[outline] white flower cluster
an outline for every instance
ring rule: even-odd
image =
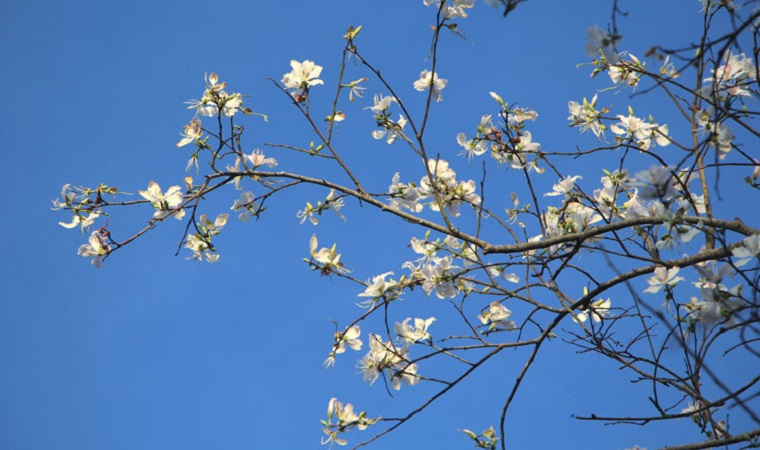
[[[492,124],[492,115],[483,115],[478,125],[475,138],[468,140],[464,132],[459,132],[456,138],[458,144],[463,147],[463,155],[471,159],[475,156],[479,156],[485,153],[489,149],[489,144],[487,137],[498,130]]]
[[[725,122],[714,119],[714,108],[710,107],[699,112],[696,116],[696,120],[699,127],[699,131],[703,134],[708,136],[708,144],[712,147],[716,149],[719,159],[725,159],[728,154],[733,148],[734,135],[732,130]]]
[[[206,215],[202,213],[196,225],[197,233],[187,235],[185,247],[194,253],[188,259],[199,260],[205,259],[208,263],[216,263],[220,259],[220,255],[216,251],[211,242],[212,237],[218,235],[223,227],[225,226],[229,216],[228,214],[221,214],[212,222],[208,219]]]
[[[372,131],[373,138],[379,140],[385,138],[389,145],[394,143],[397,138],[406,139],[402,131],[408,122],[402,114],[397,121],[393,121],[391,117],[390,107],[392,102],[397,102],[396,97],[386,96],[385,97],[379,94],[374,96],[374,106],[364,108],[371,110],[374,114],[374,118],[379,129]]]
[[[90,201],[90,190],[82,187],[72,187],[69,183],[62,186],[61,195],[63,201],[58,199],[54,200],[52,210],[58,210],[66,208],[73,210],[73,214],[71,222],[58,222],[58,224],[67,229],[72,229],[79,226],[83,233],[102,215],[100,210],[89,205]],[[98,190],[115,193],[117,188],[108,188],[102,185]]]
[[[464,204],[475,206],[480,205],[481,197],[475,193],[476,185],[474,179],[466,182],[457,182],[454,170],[450,168],[448,162],[443,160],[428,159],[428,169],[431,176],[423,176],[420,181],[419,186],[413,183],[401,183],[399,173],[395,174],[389,187],[390,204],[393,209],[407,209],[414,212],[421,212],[426,204],[432,211],[440,211],[441,204],[451,217],[459,217],[460,213],[459,208]]]
[[[609,67],[608,74],[612,82],[618,85],[629,86],[635,88],[638,84],[646,65],[640,61],[637,57],[631,54],[627,54],[630,61],[620,61],[616,64]]]
[[[242,108],[243,101],[241,93],[234,93],[230,94],[224,90],[226,87],[226,82],[220,82],[216,73],[212,73],[205,77],[206,88],[200,100],[191,100],[186,102],[188,109],[192,109],[196,110],[196,116],[199,115],[207,117],[216,117],[220,115],[227,117],[232,117],[239,111],[250,112]],[[182,147],[200,139],[202,134],[201,119],[194,118],[185,126],[182,134],[183,138],[177,143],[177,147]]]
[[[668,136],[668,126],[651,122],[647,122],[633,115],[633,111],[629,109],[629,116],[618,115],[619,123],[610,126],[610,130],[617,135],[616,140],[622,143],[630,143],[636,145],[641,151],[652,149],[655,143],[660,146],[666,146],[670,144]]]
[[[344,404],[333,397],[329,402],[327,412],[328,416],[327,420],[322,420],[323,432],[327,435],[321,440],[321,445],[330,444],[346,445],[348,443],[346,439],[341,438],[338,434],[352,431],[353,429],[364,430],[369,426],[377,422],[380,418],[370,418],[366,417],[366,412],[355,413],[351,403]],[[336,423],[332,422],[335,417]]]
[[[596,109],[596,104],[598,100],[598,95],[595,95],[590,102],[584,97],[582,105],[574,101],[567,102],[570,115],[568,119],[570,122],[570,126],[578,127],[582,133],[586,131],[591,130],[598,139],[601,139],[606,126],[600,122],[600,118],[601,112]]]
[[[453,264],[454,258],[461,258],[466,266],[473,261],[477,261],[477,256],[469,246],[462,246],[457,239],[449,236],[441,243],[438,239],[434,242],[412,238],[411,243],[412,249],[421,256],[418,260],[405,262],[402,267],[409,270],[411,279],[419,281],[427,295],[434,292],[439,299],[456,297],[460,291],[469,292],[472,288],[471,284],[458,276],[461,271],[459,266]],[[444,256],[438,256],[439,249],[450,253]]]
[[[488,94],[498,103],[502,110],[499,116],[505,119],[501,130],[492,123],[493,115],[483,115],[478,123],[475,135],[472,139],[468,139],[466,134],[462,132],[457,134],[456,141],[464,149],[460,154],[471,159],[476,156],[480,156],[490,149],[492,158],[500,164],[508,164],[514,169],[523,169],[534,170],[538,173],[543,173],[543,169],[537,166],[538,158],[530,160],[530,156],[538,156],[541,148],[540,143],[534,141],[530,131],[525,130],[526,122],[536,120],[538,113],[530,109],[519,107],[510,107],[495,91]]]
[[[418,366],[409,360],[409,346],[420,343],[432,343],[432,338],[428,330],[436,319],[432,317],[426,319],[410,317],[401,322],[395,323],[394,330],[400,342],[397,344],[391,341],[384,341],[380,335],[370,333],[368,337],[369,350],[362,359],[358,361],[357,366],[362,372],[364,380],[372,384],[383,374],[388,379],[395,390],[400,390],[402,382],[411,386],[419,383]],[[344,353],[347,347],[357,351],[361,350],[363,343],[360,338],[361,332],[359,325],[354,325],[342,332],[336,332],[332,350],[323,364],[328,368],[335,364],[336,355]]]
[[[309,246],[310,250],[311,262],[315,264],[315,267],[320,268],[323,274],[326,275],[332,272],[344,273],[349,272],[340,260],[341,256],[336,250],[337,244],[333,244],[331,248],[324,247],[318,250],[319,245],[316,235],[312,235]]]
[[[752,58],[746,57],[744,53],[736,54],[729,49],[723,56],[724,64],[715,69],[711,70],[713,76],[704,78],[703,95],[708,98],[716,98],[720,102],[724,101],[730,97],[751,97],[752,93],[749,89],[750,85],[754,83],[757,75],[755,66]]]
[[[723,284],[724,279],[735,275],[734,269],[728,264],[722,264],[718,266],[714,264],[702,263],[695,266],[700,276],[699,281],[692,283],[700,290],[700,297],[691,297],[689,303],[685,305],[686,312],[695,320],[705,325],[712,325],[732,320],[732,314],[740,305],[740,301],[743,284],[740,283],[730,288]]]
[[[363,372],[363,380],[373,384],[382,373],[389,379],[394,390],[400,390],[402,382],[412,386],[419,383],[419,377],[417,373],[418,368],[417,364],[411,363],[407,356],[408,354],[408,347],[404,346],[400,347],[396,346],[392,341],[383,341],[380,335],[374,334],[369,334],[368,340],[370,349],[368,353],[358,362],[357,367]]]
[[[367,287],[363,293],[358,294],[359,297],[366,297],[370,299],[360,305],[371,307],[378,301],[382,299],[389,302],[398,298],[402,293],[400,283],[393,279],[387,280],[388,276],[393,275],[393,272],[388,272],[372,277],[372,280],[367,282]]]
[[[608,221],[617,218],[621,219],[641,217],[661,217],[667,219],[662,226],[663,233],[655,245],[660,249],[673,249],[677,244],[689,242],[698,235],[702,227],[698,224],[684,224],[680,218],[688,210],[702,215],[705,211],[704,196],[690,192],[687,186],[695,178],[692,172],[686,170],[680,171],[671,166],[653,166],[648,169],[636,173],[632,178],[627,170],[608,172],[601,179],[602,187],[593,191],[593,200],[590,205],[583,205],[587,197],[575,186],[581,176],[568,176],[560,180],[545,196],[564,196],[561,207],[549,206],[542,216],[547,237],[551,237],[586,230],[592,225],[603,220]],[[624,203],[618,204],[622,196]]]

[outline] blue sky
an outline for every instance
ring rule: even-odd
[[[282,196],[259,221],[245,224],[232,220],[217,242],[223,257],[216,266],[185,260],[186,250],[175,256],[184,225],[170,221],[111,257],[99,271],[75,253],[87,236],[56,225],[69,215],[49,209],[64,183],[91,185],[104,182],[134,194],[154,179],[164,188],[181,182],[188,153],[174,146],[191,115],[182,102],[202,95],[204,73],[216,72],[233,90],[252,95],[245,102],[270,120],[245,119],[247,146],[264,148],[265,142],[307,145],[313,138],[299,114],[267,78],[280,79],[291,59],[311,59],[324,67],[325,89],[313,91],[312,104],[327,111],[339,67],[342,36],[349,25],[363,25],[358,47],[391,81],[419,114],[423,97],[411,85],[426,67],[434,11],[416,0],[250,2],[246,1],[95,1],[5,2],[0,40],[5,106],[0,111],[6,162],[0,168],[6,188],[0,199],[7,218],[0,222],[7,255],[0,271],[0,445],[4,449],[183,449],[317,448],[328,400],[334,395],[373,415],[398,416],[433,392],[427,386],[405,389],[390,399],[379,382],[370,388],[353,367],[360,353],[343,354],[334,370],[320,366],[332,346],[333,319],[344,324],[356,313],[357,287],[313,273],[304,264],[310,236],[316,232],[324,246],[336,242],[360,280],[392,269],[401,274],[401,262],[414,258],[405,245],[424,232],[348,202],[348,223],[328,215],[317,228],[297,222],[296,211],[325,193],[303,190]],[[533,136],[546,148],[568,151],[593,142],[567,127],[567,101],[590,97],[606,85],[575,65],[584,61],[585,29],[592,24],[607,27],[611,6],[601,1],[530,0],[506,20],[480,1],[461,25],[468,40],[443,35],[439,74],[450,81],[441,104],[434,105],[428,137],[442,156],[454,161],[459,150],[454,138],[458,131],[472,132],[481,115],[493,109],[489,90],[540,112]],[[558,342],[541,355],[508,419],[508,439],[513,448],[622,448],[701,440],[689,420],[646,428],[573,422],[571,414],[632,411],[645,407],[645,390],[622,379],[613,365]],[[495,380],[512,380],[526,355],[516,351],[495,362],[424,413],[377,444],[375,448],[469,448],[470,444],[457,428],[481,430],[495,423],[507,389]],[[624,37],[621,47],[642,56],[651,45],[675,46],[690,41],[700,28],[699,1],[637,1],[619,24]],[[410,156],[371,138],[371,98],[378,85],[371,82],[365,98],[345,108],[349,118],[338,126],[338,140],[361,176],[379,193],[399,169],[412,176]],[[405,300],[402,316],[451,314],[446,305],[417,291]],[[146,222],[150,210],[117,212],[110,222],[122,237]],[[267,148],[285,166],[318,176],[322,165]],[[237,194],[231,191],[210,203],[209,215],[225,212]],[[597,180],[601,171],[565,161],[567,170]],[[666,116],[673,113],[645,97],[636,103]],[[621,405],[622,393],[640,390],[642,401]],[[621,107],[628,102],[627,94],[610,95],[609,102]],[[349,80],[367,75],[350,64]],[[506,174],[504,186],[522,181]],[[478,164],[461,169],[477,176]],[[549,190],[556,179],[549,177],[542,189]],[[349,442],[358,443],[364,435],[353,434]],[[728,200],[727,211],[740,204]]]

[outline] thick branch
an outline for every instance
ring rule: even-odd
[[[674,446],[665,447],[661,450],[693,450],[706,449],[725,446],[752,440],[760,436],[760,428],[758,428],[749,432],[737,435],[730,436],[730,437],[718,440],[710,440],[696,443]]]

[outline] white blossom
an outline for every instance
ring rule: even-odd
[[[241,213],[237,216],[242,222],[246,222],[257,213],[258,205],[254,201],[255,197],[253,193],[249,192],[244,192],[240,194],[240,198],[235,200],[231,208],[229,209]]]
[[[360,325],[353,325],[347,329],[344,333],[336,333],[336,348],[334,351],[335,354],[340,354],[345,352],[346,346],[356,351],[361,350],[363,344],[359,337],[361,333]]]
[[[107,256],[111,249],[109,245],[106,242],[106,236],[99,230],[92,232],[87,244],[81,245],[78,250],[78,255],[85,257],[92,257],[92,265],[99,269],[102,265],[103,259]]]
[[[421,212],[424,207],[420,202],[423,197],[419,188],[413,183],[405,184],[400,182],[400,175],[397,171],[392,179],[392,183],[389,187],[390,205],[394,210],[407,209],[413,212]]]
[[[738,259],[734,262],[735,266],[740,267],[755,259],[760,253],[760,234],[753,234],[755,235],[748,236],[741,241],[741,245],[732,249],[732,255]]]
[[[271,157],[266,157],[262,151],[256,148],[250,155],[243,155],[243,160],[254,170],[260,167],[265,165],[272,169],[278,164],[276,159]]]
[[[601,113],[594,108],[599,97],[595,94],[590,102],[584,97],[582,105],[574,101],[567,102],[570,115],[568,118],[570,125],[579,127],[581,133],[591,130],[599,140],[603,134],[603,132],[606,128],[599,119]]]
[[[609,65],[616,65],[619,61],[619,56],[615,49],[616,44],[619,37],[615,36],[595,25],[588,27],[586,35],[589,40],[586,44],[585,48],[588,56],[596,58],[601,56],[604,57]]]
[[[414,82],[413,87],[418,91],[427,91],[432,89],[432,97],[436,102],[440,102],[442,99],[442,91],[446,86],[448,82],[446,79],[440,79],[436,73],[425,70],[420,73],[420,79]]]
[[[142,197],[150,202],[156,210],[153,217],[157,219],[162,219],[171,214],[175,219],[180,220],[184,217],[185,211],[182,209],[174,210],[183,202],[183,197],[180,186],[171,186],[164,194],[157,182],[150,181],[147,190],[137,191]]]
[[[321,265],[324,273],[328,273],[333,270],[340,272],[347,272],[340,260],[341,255],[336,252],[336,248],[337,244],[333,244],[332,248],[322,248],[318,250],[318,240],[315,234],[310,238],[310,246],[309,244],[311,258],[317,263]]]
[[[202,134],[201,121],[198,119],[192,119],[189,124],[185,126],[182,134],[183,138],[175,145],[178,147],[182,147],[190,143],[195,141],[200,138]]]
[[[420,341],[430,340],[431,338],[427,328],[436,320],[433,316],[427,319],[417,318],[414,319],[414,327],[408,323],[413,319],[411,318],[407,318],[402,322],[395,323],[394,328],[395,333],[407,344],[413,344]]]
[[[570,193],[574,189],[576,180],[583,178],[580,176],[569,176],[559,181],[561,182],[553,185],[553,192],[545,193],[544,196],[556,196],[563,195],[568,198]]]
[[[281,81],[286,88],[291,89],[295,89],[299,91],[307,90],[311,87],[317,85],[322,85],[323,81],[319,79],[323,68],[309,60],[299,62],[295,60],[291,60],[290,65],[292,70],[288,73],[284,74]]]
[[[478,316],[479,321],[484,325],[489,325],[488,331],[499,329],[508,331],[515,330],[517,327],[514,321],[508,320],[511,315],[511,311],[498,301],[493,301],[488,308],[482,311]]]
[[[61,226],[68,229],[72,229],[78,226],[80,226],[82,233],[93,224],[97,218],[99,218],[101,214],[96,212],[91,211],[85,216],[77,212],[73,216],[71,222],[67,223],[63,222],[58,222]]]
[[[659,166],[655,165],[646,170],[635,173],[635,178],[628,181],[627,186],[641,188],[638,194],[642,199],[649,200],[655,200],[670,201],[677,193],[674,186],[673,172],[675,172],[675,168],[671,166]]]
[[[397,347],[391,342],[384,342],[380,336],[375,334],[370,334],[368,338],[370,348],[368,352],[359,362],[356,366],[363,372],[363,380],[372,384],[378,379],[380,373],[384,372],[390,378],[392,389],[399,390],[402,382],[411,385],[415,385],[419,383],[419,377],[417,374],[417,365],[410,362],[407,357],[408,351],[407,347]]]
[[[590,303],[588,308],[574,314],[573,319],[576,323],[580,322],[581,323],[586,321],[590,317],[594,322],[598,323],[604,318],[609,316],[609,312],[611,305],[611,299],[599,299]]]
[[[218,262],[221,256],[211,248],[207,239],[197,234],[188,234],[185,244],[185,248],[186,248],[193,252],[189,259],[201,261],[204,257],[206,261],[212,264]]]
[[[367,286],[364,292],[357,295],[360,297],[366,297],[370,298],[372,302],[384,296],[388,300],[392,300],[398,297],[401,293],[399,290],[399,286],[397,281],[392,279],[388,281],[386,278],[394,273],[393,272],[387,272],[373,277],[371,281],[367,281]]]
[[[704,93],[709,95],[713,91],[719,95],[741,96],[748,97],[752,95],[748,87],[756,78],[756,68],[755,70],[753,59],[746,57],[744,53],[736,54],[729,49],[723,56],[724,64],[715,69],[711,70],[712,76],[704,79],[705,84],[713,83],[704,87],[709,90]]]
[[[665,287],[672,288],[680,281],[684,281],[684,278],[680,276],[676,276],[681,268],[675,266],[669,269],[663,266],[655,268],[653,276],[648,277],[647,281],[650,286],[643,291],[646,293],[656,294]]]

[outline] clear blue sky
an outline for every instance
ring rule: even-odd
[[[325,194],[312,190],[284,196],[259,222],[244,224],[232,220],[218,242],[223,258],[214,266],[185,260],[185,251],[174,257],[184,225],[171,221],[117,254],[98,271],[75,253],[87,236],[56,225],[69,215],[49,210],[63,183],[94,185],[102,181],[134,194],[154,179],[165,188],[181,182],[188,153],[175,147],[182,127],[191,117],[182,102],[202,95],[204,74],[214,71],[234,90],[253,95],[245,102],[271,120],[246,119],[248,149],[270,142],[303,145],[313,139],[300,116],[266,77],[280,80],[291,59],[311,59],[324,67],[325,88],[315,92],[314,102],[331,100],[346,28],[351,24],[365,26],[357,42],[407,98],[420,98],[413,110],[420,112],[422,96],[411,85],[425,67],[434,13],[419,0],[243,1],[44,1],[4,2],[0,46],[4,103],[0,116],[5,161],[0,170],[5,189],[0,199],[6,217],[0,222],[6,255],[0,275],[0,448],[15,450],[58,449],[203,449],[318,448],[327,402],[334,395],[374,415],[397,416],[429,395],[430,387],[405,388],[392,400],[385,395],[381,382],[369,387],[353,367],[360,353],[345,353],[332,371],[320,366],[332,346],[333,319],[344,323],[356,313],[357,287],[311,273],[303,262],[311,234],[317,232],[323,245],[338,241],[346,261],[362,280],[391,269],[401,275],[400,263],[413,257],[404,245],[423,232],[349,203],[347,224],[329,215],[318,228],[296,221],[296,210]],[[529,0],[507,20],[480,1],[462,26],[469,42],[445,34],[441,49],[440,75],[450,80],[442,104],[434,106],[429,140],[451,161],[460,150],[453,139],[458,131],[471,132],[482,114],[492,111],[488,90],[540,112],[534,135],[544,148],[569,151],[589,142],[567,127],[567,101],[590,97],[607,83],[590,79],[583,63],[586,27],[609,23],[611,3],[599,1]],[[629,412],[646,404],[620,404],[622,390],[633,392],[640,388],[614,377],[616,368],[590,355],[580,356],[558,341],[533,369],[508,420],[508,438],[513,448],[621,449],[638,444],[649,447],[702,439],[688,420],[665,427],[609,427],[572,421],[571,413]],[[507,384],[492,391],[496,379],[511,382],[525,355],[506,355],[373,448],[471,448],[457,428],[480,430],[497,423]],[[641,57],[651,44],[681,45],[700,30],[699,1],[652,1],[620,2],[631,14],[618,23],[624,36],[622,47]],[[386,188],[397,166],[405,167],[401,149],[372,140],[369,107],[374,89],[370,88],[337,131],[353,162],[378,192]],[[449,314],[444,304],[417,291],[407,297],[403,316]],[[150,217],[148,211],[114,214],[111,225],[125,235]],[[235,194],[231,192],[208,211],[209,215],[227,211]],[[621,107],[628,102],[627,93],[608,100]],[[284,164],[297,159],[266,149]],[[367,75],[353,68],[349,80]],[[602,175],[598,171],[585,174],[593,181]],[[349,443],[358,443],[364,434],[354,434]]]

